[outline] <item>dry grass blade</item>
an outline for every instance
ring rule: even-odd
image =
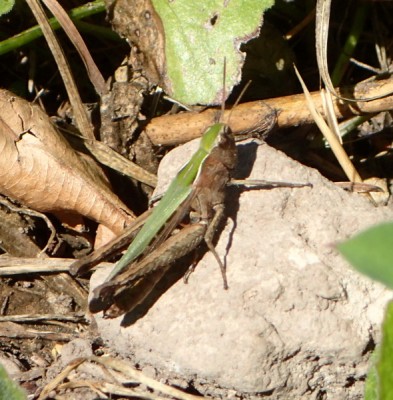
[[[65,56],[49,23],[42,7],[38,0],[26,0],[37,21],[40,26],[51,51],[55,59],[68,94],[69,99],[73,109],[77,126],[82,135],[93,140],[94,136],[93,128],[89,120],[86,112],[84,108],[76,85],[71,71]]]
[[[103,95],[107,91],[104,79],[102,75],[91,56],[89,51],[82,38],[71,19],[61,6],[56,0],[43,0],[43,2],[56,18],[77,50],[84,63],[91,82],[94,86],[97,93]]]
[[[295,71],[302,86],[307,102],[309,110],[315,121],[315,122],[330,145],[333,152],[348,178],[352,182],[362,182],[362,180],[349,158],[342,146],[336,134],[332,132],[322,116],[316,109],[314,105],[310,94],[296,67],[295,66]]]
[[[125,175],[135,179],[154,188],[157,184],[157,177],[153,174],[144,169],[138,165],[127,159],[112,149],[104,143],[96,140],[92,141],[88,140],[87,147],[96,159],[103,164]]]
[[[153,187],[157,186],[157,177],[151,173],[126,158],[101,141],[86,139],[68,130],[62,129],[60,130],[69,137],[67,138],[77,150],[85,152],[92,155],[98,162],[122,174]]]
[[[334,87],[329,74],[327,56],[330,14],[331,4],[331,0],[317,0],[316,7],[316,55],[319,72],[325,86],[333,95],[342,100],[353,102],[364,102],[376,100],[391,95],[393,92],[392,88],[387,88],[387,91],[376,96],[358,97],[353,98],[341,96]]]
[[[58,375],[49,383],[45,386],[37,400],[42,400],[48,397],[52,390],[55,390],[58,385],[67,377],[69,373],[75,369],[86,360],[82,358],[81,358],[73,360],[59,375]]]
[[[328,69],[327,58],[327,49],[329,26],[330,16],[331,0],[317,0],[316,7],[316,53],[319,72],[324,83],[327,89],[336,96],[339,97],[332,83]]]
[[[333,101],[331,92],[323,90],[321,90],[321,96],[322,98],[325,111],[325,115],[327,120],[328,125],[332,132],[333,133],[335,134],[341,145],[343,144],[338,122],[336,115],[335,116]]]
[[[150,378],[134,368],[126,362],[116,359],[108,357],[94,357],[89,358],[89,360],[100,364],[108,368],[110,368],[122,373],[126,376],[149,387],[150,388],[170,396],[172,396],[177,399],[186,400],[200,400],[202,397],[188,394]]]
[[[106,383],[87,380],[72,380],[72,381],[60,384],[58,387],[59,390],[63,390],[88,387],[89,388],[98,395],[100,399],[109,399],[109,397],[105,395],[105,391],[100,388],[105,388],[105,384]],[[109,392],[112,393],[116,393],[117,395],[117,392]]]
[[[63,390],[75,388],[88,387],[102,397],[105,397],[104,392],[111,396],[115,395],[148,400],[168,400],[168,397],[161,397],[147,391],[135,390],[136,389],[127,388],[123,386],[101,381],[73,381],[59,385],[59,390]]]
[[[75,369],[84,362],[93,362],[101,365],[107,368],[121,373],[125,376],[127,381],[131,380],[134,382],[142,384],[154,390],[176,399],[185,400],[200,400],[202,396],[197,396],[185,393],[179,390],[148,377],[127,363],[123,361],[108,357],[94,357],[75,359],[52,381],[44,388],[37,400],[44,400],[55,388],[64,389],[71,387],[75,387],[86,386],[98,391],[113,394],[127,396],[136,396],[139,398],[158,400],[162,398],[150,392],[143,393],[129,390],[121,386],[103,382],[97,385],[94,381],[77,382],[61,385],[61,382],[66,379],[70,372]]]

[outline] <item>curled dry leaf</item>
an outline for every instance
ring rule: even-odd
[[[133,215],[111,190],[101,170],[94,164],[88,160],[79,156],[59,133],[51,122],[49,118],[37,105],[33,105],[5,90],[0,90],[0,192],[5,195],[16,200],[29,207],[42,212],[80,214],[98,222],[117,234],[133,219]]]

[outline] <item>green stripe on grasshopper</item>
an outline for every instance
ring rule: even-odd
[[[199,148],[186,165],[179,171],[162,198],[148,219],[134,239],[126,252],[117,264],[106,280],[106,283],[119,273],[142,254],[163,227],[168,220],[193,191],[193,184],[199,173],[201,166],[206,158],[216,145],[216,142],[226,125],[222,123],[216,123],[206,130],[201,139]]]

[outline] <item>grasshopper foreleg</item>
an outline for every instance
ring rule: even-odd
[[[209,250],[214,256],[216,259],[221,271],[223,282],[223,286],[225,290],[228,289],[228,286],[226,274],[226,269],[224,264],[217,253],[215,247],[213,243],[214,236],[220,223],[223,218],[224,214],[224,204],[219,204],[213,207],[215,213],[208,226],[205,234],[204,239]]]

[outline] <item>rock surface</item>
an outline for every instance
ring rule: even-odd
[[[186,285],[180,280],[167,290],[139,319],[134,316],[109,320],[96,316],[97,325],[103,339],[117,352],[124,356],[129,356],[143,366],[152,365],[179,385],[192,386],[202,394],[225,398],[229,397],[280,399],[363,399],[363,387],[370,353],[379,338],[379,328],[385,304],[392,296],[390,291],[353,271],[335,250],[334,244],[375,223],[392,219],[393,213],[390,206],[376,208],[365,198],[358,194],[347,193],[322,177],[317,171],[303,166],[265,144],[261,146],[249,142],[239,147],[239,176],[247,176],[251,170],[249,178],[313,183],[313,188],[238,191],[231,188],[228,195],[229,213],[235,220],[229,218],[219,238],[217,250],[226,263],[229,289],[224,292],[219,269],[212,254],[205,255]],[[171,152],[162,162],[159,177],[161,184],[171,176],[195,149],[198,142],[192,142]],[[99,270],[92,277],[91,288],[97,287],[109,271]]]

